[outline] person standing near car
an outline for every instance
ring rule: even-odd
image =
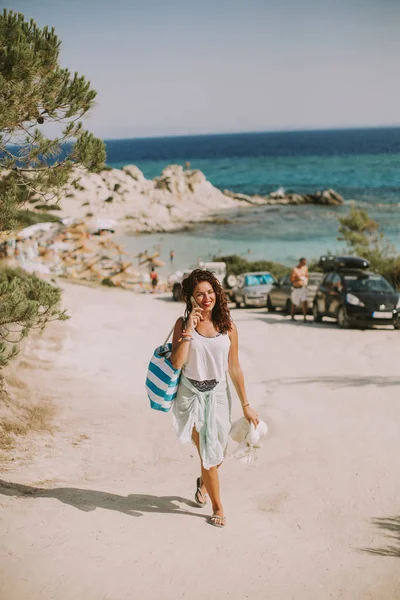
[[[290,280],[292,285],[291,296],[291,319],[295,320],[295,312],[297,307],[302,306],[304,321],[306,321],[307,309],[307,296],[308,274],[307,260],[303,257],[301,257],[297,266],[293,268],[290,276]]]

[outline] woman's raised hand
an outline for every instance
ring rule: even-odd
[[[192,333],[196,328],[198,324],[198,322],[202,320],[203,309],[198,306],[194,306],[190,314],[189,315],[187,322],[186,331]]]

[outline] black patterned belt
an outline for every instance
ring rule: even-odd
[[[187,378],[190,382],[195,388],[201,392],[206,392],[211,391],[217,386],[219,382],[218,381],[214,379],[210,380],[199,381]]]

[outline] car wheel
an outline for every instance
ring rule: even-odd
[[[236,308],[239,308],[237,309],[241,308],[241,302],[236,300],[235,299]]]
[[[269,312],[273,312],[277,309],[273,306],[271,299],[270,298],[270,296],[268,296],[267,301],[267,308]]]
[[[315,302],[313,305],[313,310],[312,310],[314,321],[318,323],[322,322],[322,317],[320,313],[318,308],[318,304]]]
[[[173,300],[176,302],[178,302],[182,300],[182,292],[181,285],[179,284],[175,284],[173,287]]]
[[[285,306],[285,311],[289,316],[291,313],[291,311],[292,303],[290,299],[288,299]]]
[[[400,330],[400,319],[398,318],[394,321],[393,325],[395,330]]]
[[[337,323],[340,328],[345,329],[350,327],[350,321],[346,310],[344,306],[340,306],[337,313]]]
[[[226,278],[226,282],[228,286],[228,287],[232,288],[236,287],[237,283],[237,276],[233,274],[229,274]]]

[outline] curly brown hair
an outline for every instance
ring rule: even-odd
[[[219,281],[212,272],[200,269],[195,269],[186,277],[182,280],[182,292],[183,298],[186,304],[184,319],[187,319],[192,309],[191,302],[195,287],[202,282],[206,282],[210,283],[215,293],[216,298],[216,302],[212,312],[212,321],[217,331],[221,333],[226,333],[232,329],[232,321],[225,293]]]

